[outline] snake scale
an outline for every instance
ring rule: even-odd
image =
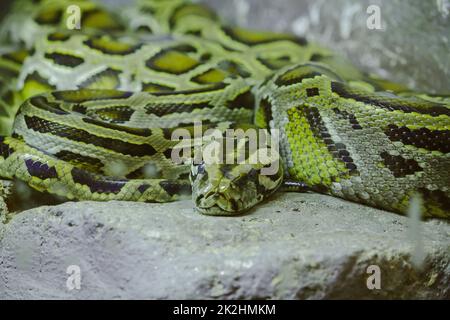
[[[77,200],[113,200],[163,202],[181,199],[191,194],[199,212],[215,215],[231,215],[243,212],[267,198],[283,185],[287,189],[315,191],[398,213],[405,213],[412,197],[421,196],[423,217],[450,218],[450,101],[448,97],[415,93],[402,86],[361,72],[331,51],[302,38],[287,34],[249,30],[224,24],[214,12],[202,5],[182,0],[142,0],[121,12],[110,12],[91,1],[16,0],[2,23],[0,71],[0,178],[22,180],[35,189]],[[263,175],[261,171],[274,161],[233,164],[194,162],[188,157],[178,163],[173,162],[173,153],[180,145],[172,137],[178,128],[192,133],[201,121],[203,133],[209,128],[218,130],[269,128],[278,130],[281,165],[272,175]],[[74,5],[81,10],[81,29],[68,30],[67,23]],[[205,145],[193,138],[188,141],[191,148]],[[230,158],[237,157],[234,148]]]

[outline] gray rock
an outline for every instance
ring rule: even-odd
[[[110,298],[199,299],[271,298],[275,299],[370,298],[450,298],[449,223],[435,220],[414,224],[415,235],[410,233],[409,218],[316,194],[281,194],[246,215],[237,217],[208,217],[194,212],[190,201],[162,204],[149,204],[118,202],[102,203],[90,202],[68,203],[58,206],[38,208],[19,213],[8,224],[0,226],[0,299]],[[372,265],[379,266],[381,273],[381,289],[368,290],[366,282],[369,276],[366,269]],[[66,271],[70,265],[78,266],[81,273],[80,289],[69,290],[66,284],[76,284]],[[420,269],[413,267],[422,260]]]

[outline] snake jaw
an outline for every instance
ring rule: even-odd
[[[204,197],[197,197],[196,202],[195,200],[197,206],[197,210],[204,214],[211,215],[235,215],[239,213],[238,209],[239,205],[235,199],[227,197],[226,194],[220,193],[212,193]]]
[[[203,190],[196,188],[194,183],[193,194],[193,199],[198,211],[204,214],[211,215],[236,215],[246,210],[246,202],[241,199],[239,194],[227,179],[222,179],[215,184],[207,184]],[[250,203],[247,202],[248,206]]]
[[[281,170],[273,177],[264,176],[261,172],[261,164],[251,165],[244,165],[240,164],[230,165],[217,164],[207,165],[203,163],[191,168],[192,197],[198,211],[207,215],[220,215],[229,216],[242,214],[250,209],[262,201],[275,191],[281,183],[283,175]]]

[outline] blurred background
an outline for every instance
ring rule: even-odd
[[[267,30],[292,32],[306,37],[311,41],[316,41],[343,54],[360,68],[366,71],[375,73],[390,80],[402,83],[412,88],[433,93],[450,94],[450,0],[309,0],[198,0],[215,9],[224,20],[241,26]],[[112,8],[133,4],[134,0],[97,0]],[[0,13],[5,14],[8,0],[0,0]]]

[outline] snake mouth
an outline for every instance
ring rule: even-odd
[[[211,192],[206,195],[199,195],[195,201],[197,210],[203,214],[212,215],[235,215],[239,214],[243,211],[236,199],[229,197],[225,194],[220,192]]]
[[[223,216],[229,216],[238,215],[242,212],[238,212],[230,211],[225,210],[218,205],[214,205],[214,206],[206,208],[198,207],[197,206],[197,210],[201,213],[206,215]]]

